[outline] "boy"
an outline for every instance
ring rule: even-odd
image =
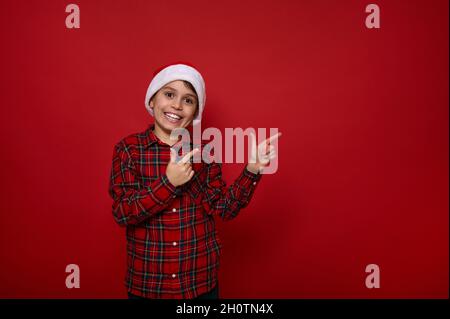
[[[214,215],[218,215],[224,220],[234,219],[240,210],[248,205],[257,184],[261,177],[261,171],[276,154],[268,139],[261,144],[265,150],[257,155],[253,161],[247,165],[234,183],[227,187],[221,176],[221,163],[191,163],[191,159],[200,150],[194,149],[180,159],[173,147],[177,142],[169,138],[172,130],[179,128],[192,128],[192,124],[198,124],[201,120],[206,98],[204,81],[197,69],[185,64],[174,64],[163,69],[155,75],[148,88],[145,100],[146,109],[154,118],[154,122],[143,132],[130,135],[119,142],[114,148],[109,193],[113,200],[112,211],[117,224],[126,226],[127,248],[127,271],[125,282],[130,298],[172,298],[181,299],[204,298],[218,299],[218,287],[217,283],[221,245],[215,228]]]

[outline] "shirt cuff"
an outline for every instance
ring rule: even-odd
[[[161,204],[166,203],[170,201],[170,199],[175,198],[177,195],[177,189],[169,180],[167,176],[164,173],[159,181],[158,179],[151,189],[153,195]]]
[[[171,193],[175,193],[177,189],[176,186],[173,185],[169,180],[166,174],[163,174],[162,177],[162,183],[168,188]]]
[[[244,180],[248,183],[244,183],[252,186],[256,186],[260,179],[261,179],[262,175],[261,173],[254,173],[248,170],[246,166],[245,167],[243,173]]]

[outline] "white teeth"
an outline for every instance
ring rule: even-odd
[[[180,116],[170,113],[165,113],[166,116],[172,119],[176,120],[180,120],[181,118]]]

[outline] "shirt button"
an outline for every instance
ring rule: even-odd
[[[172,278],[176,278],[176,274],[172,274]]]
[[[176,195],[173,195],[173,198],[176,198]]]
[[[256,185],[257,183],[258,182],[253,182],[253,185]]]
[[[177,246],[177,242],[173,242],[173,246]]]
[[[177,211],[175,207],[174,209],[173,207],[172,212],[176,212]]]

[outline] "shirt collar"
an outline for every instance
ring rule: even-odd
[[[155,126],[154,124],[150,124],[147,129],[144,133],[145,141],[146,139],[146,146],[149,147],[153,144],[159,142],[159,144],[163,142],[159,140],[159,138],[154,134],[153,130]]]
[[[169,145],[159,139],[155,134],[153,130],[154,130],[155,124],[153,123],[149,125],[147,129],[144,133],[144,135],[146,147],[147,148],[151,147],[152,145],[156,143],[162,146],[167,146],[171,147]],[[192,146],[193,145],[192,141],[190,141],[190,145]]]

